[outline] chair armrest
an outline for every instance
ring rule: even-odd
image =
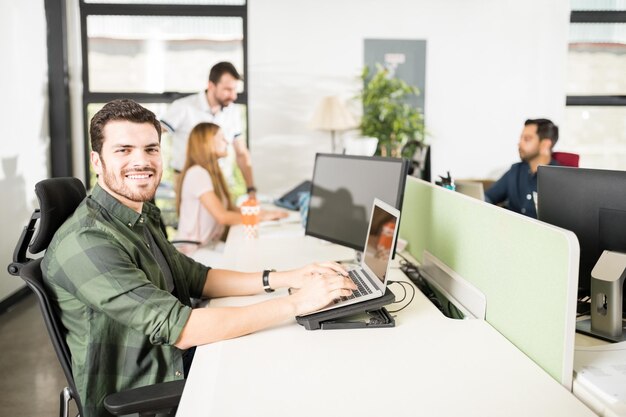
[[[104,401],[105,408],[112,414],[117,416],[138,413],[154,413],[164,410],[174,409],[178,406],[185,384],[185,379],[151,385],[123,391],[112,394],[106,397]]]

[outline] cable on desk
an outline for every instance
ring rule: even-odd
[[[403,297],[399,300],[394,302],[393,304],[396,304],[401,302],[405,300],[407,296],[407,291],[405,285],[411,289],[412,291],[411,297],[409,301],[403,306],[395,310],[388,310],[389,313],[396,313],[404,309],[405,308],[413,301],[415,294],[416,291],[414,287],[405,282],[399,281],[388,281],[388,285],[395,284],[399,284],[402,288],[404,292]]]
[[[412,281],[413,279],[412,277],[421,276],[419,269],[419,267],[413,263],[407,260],[403,256],[403,260],[399,261],[399,269],[405,273]]]
[[[454,304],[453,302],[440,292],[432,288],[426,279],[422,275],[419,267],[400,255],[404,260],[399,262],[400,268],[407,276],[429,300],[434,305],[448,318],[461,319],[465,316]]]
[[[400,303],[404,301],[406,299],[407,293],[406,289],[402,283],[398,281],[393,281],[389,280],[388,283],[389,285],[394,284],[400,284],[402,289],[403,289],[403,295],[401,299],[397,300],[395,300],[393,304]]]
[[[405,274],[431,302],[434,305],[442,312],[445,314],[444,307],[439,299],[433,291],[430,286],[421,274],[418,266],[407,260],[402,255],[398,254],[405,260],[400,261],[400,268]]]
[[[411,263],[407,258],[400,253],[398,252],[396,252],[395,255],[399,256],[403,261],[407,263]]]

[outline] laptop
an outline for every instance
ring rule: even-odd
[[[280,207],[285,208],[291,210],[299,210],[300,206],[300,195],[306,192],[310,192],[312,183],[308,179],[299,184],[291,190],[279,198],[274,201],[274,204]]]
[[[458,180],[454,182],[456,191],[471,197],[484,201],[484,192],[483,183],[476,181],[470,181]]]
[[[323,309],[310,313],[312,314],[345,306],[380,297],[385,294],[388,274],[390,269],[391,259],[394,252],[400,217],[400,211],[376,198],[373,203],[366,240],[360,266],[348,271],[351,278],[358,288],[350,297],[342,297]]]

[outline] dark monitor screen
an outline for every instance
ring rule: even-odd
[[[361,251],[364,249],[373,201],[377,198],[396,208],[401,209],[408,167],[408,160],[393,158],[371,157],[330,154],[317,154],[315,162],[306,227],[306,234]]]
[[[618,171],[548,166],[540,166],[538,170],[538,219],[571,231],[575,233],[580,244],[579,297],[590,295],[591,272],[603,251],[608,250],[626,253],[626,171]]]

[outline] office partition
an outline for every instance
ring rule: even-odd
[[[477,200],[421,180],[410,177],[406,185],[400,232],[400,237],[408,241],[407,250],[420,262],[426,249],[486,295],[487,302],[486,320],[502,334],[569,390],[572,382],[579,247],[576,237],[573,233]]]

